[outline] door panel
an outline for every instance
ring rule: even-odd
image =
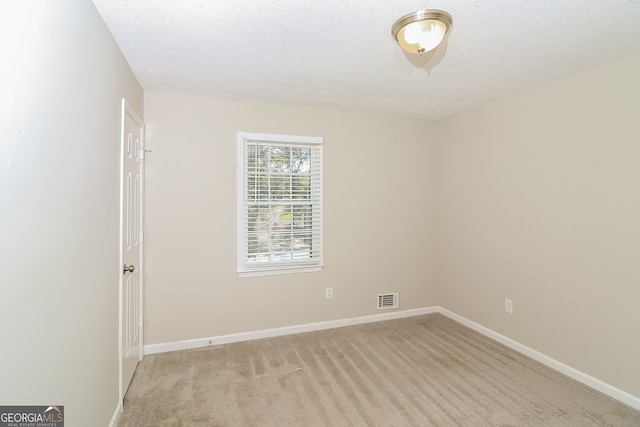
[[[120,294],[121,371],[121,398],[123,398],[130,383],[138,363],[142,356],[142,274],[143,270],[142,243],[142,201],[144,148],[143,143],[143,123],[123,99],[122,172],[122,192],[121,241],[122,277]]]

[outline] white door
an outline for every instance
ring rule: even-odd
[[[142,358],[142,320],[143,236],[142,232],[144,159],[144,124],[123,98],[122,105],[122,131],[121,196],[121,215],[120,310],[120,373],[120,401],[122,402],[138,363]]]

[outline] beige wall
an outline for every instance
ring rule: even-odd
[[[84,0],[3,1],[0,7],[0,49],[3,53],[3,65],[0,70],[0,220],[0,268],[2,272],[0,306],[0,336],[3,344],[0,359],[0,405],[64,405],[67,426],[105,426],[109,424],[118,403],[119,158],[121,97],[127,97],[136,110],[142,115],[143,98],[141,89],[92,3]]]
[[[640,56],[634,56],[456,116],[441,122],[445,142],[437,145],[436,286],[438,303],[442,306],[636,396],[640,396],[640,78]],[[504,298],[513,299],[514,315],[504,313]]]
[[[145,92],[145,119],[147,127],[147,147],[153,151],[147,156],[146,233],[145,345],[155,344],[376,314],[377,293],[399,291],[402,310],[434,305],[431,257],[433,238],[431,231],[434,133],[432,124],[419,120],[269,104],[239,102]],[[239,278],[236,273],[236,134],[238,130],[320,136],[324,137],[325,267],[322,272],[262,277]],[[334,287],[334,299],[325,300],[324,287]]]
[[[638,115],[640,56],[636,56],[437,122],[433,122],[345,112],[154,93],[145,93],[148,148],[153,150],[147,161],[147,230],[146,345],[375,314],[375,294],[399,290],[402,309],[439,305],[636,396],[640,396],[639,286],[640,232],[640,129]],[[239,130],[324,136],[325,140],[325,171],[326,269],[319,273],[239,279],[235,272],[236,242],[235,132]],[[504,313],[504,298],[514,300],[514,315]],[[334,286],[334,300],[324,300],[324,287]]]

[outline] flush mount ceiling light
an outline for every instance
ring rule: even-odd
[[[425,9],[404,15],[393,24],[391,31],[393,37],[406,52],[422,54],[433,49],[439,45],[450,30],[452,25],[452,17],[445,11],[433,9]]]

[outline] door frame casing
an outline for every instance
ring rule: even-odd
[[[124,162],[126,138],[125,127],[125,119],[128,114],[140,129],[140,138],[141,136],[139,169],[140,183],[139,199],[140,213],[140,245],[140,256],[136,268],[140,274],[139,299],[139,305],[140,319],[138,319],[138,326],[140,330],[140,343],[138,361],[143,359],[143,340],[144,336],[143,319],[144,255],[144,202],[145,172],[145,129],[144,122],[127,101],[122,97],[120,140],[120,199],[119,240],[119,262],[117,267],[119,282],[118,350],[118,372],[119,406],[122,411],[125,392],[123,382],[123,364],[124,348],[123,344],[124,336],[124,309],[123,305],[124,295],[124,276],[122,271],[124,263],[124,211],[125,203],[124,184],[125,180],[124,171]]]

